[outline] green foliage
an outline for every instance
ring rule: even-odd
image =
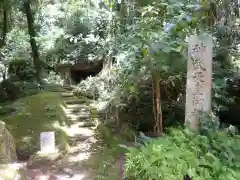
[[[126,106],[126,112],[130,114],[128,121],[138,124],[132,121],[139,121],[142,126],[150,125],[153,121],[150,115],[143,116],[152,111],[152,98],[151,75],[156,72],[160,75],[162,104],[164,119],[167,125],[172,125],[183,121],[184,117],[184,112],[187,57],[187,38],[192,34],[198,34],[204,32],[210,32],[213,36],[214,46],[213,50],[214,54],[213,79],[213,108],[215,115],[222,111],[226,110],[226,106],[234,99],[227,89],[226,79],[232,79],[238,75],[236,74],[237,68],[232,64],[232,59],[239,60],[235,48],[236,41],[234,41],[221,31],[227,32],[228,27],[222,27],[220,22],[216,21],[217,25],[206,25],[204,20],[213,18],[207,12],[209,11],[214,12],[209,3],[204,4],[194,1],[172,1],[166,0],[164,1],[154,1],[142,3],[138,0],[136,5],[126,3],[128,12],[124,17],[116,15],[112,20],[110,24],[113,31],[109,32],[110,40],[106,43],[105,47],[110,47],[110,53],[116,57],[116,63],[113,65],[116,70],[116,76],[111,78],[115,80],[115,86],[110,90],[115,91],[117,85],[121,94],[120,100],[117,105],[124,103]],[[112,99],[119,99],[119,92],[116,98],[113,93]],[[237,37],[234,30],[231,35]],[[228,23],[233,28],[238,28]],[[125,26],[123,31],[120,26]],[[230,19],[233,25],[234,20]],[[106,88],[105,92],[110,91]],[[215,6],[221,5],[216,3]],[[175,117],[182,117],[176,119]]]
[[[39,92],[39,87],[37,82],[35,81],[30,82],[26,81],[18,81],[13,83],[15,84],[15,85],[20,88],[22,95],[23,96],[27,96],[35,94]]]
[[[1,84],[0,89],[0,103],[6,102],[8,99],[7,93],[6,92],[3,86]]]
[[[87,79],[80,82],[74,92],[75,95],[80,96],[85,96],[93,99],[97,99],[99,97],[100,93],[99,91],[101,87],[98,86],[100,85],[96,83],[96,78],[90,77],[87,78]],[[99,81],[101,81],[100,78]]]
[[[115,51],[117,63],[113,67],[117,69],[117,79],[116,83],[119,86],[121,94],[120,103],[126,104],[126,110],[130,115],[129,120],[134,126],[147,127],[143,130],[149,130],[153,122],[153,116],[147,113],[152,112],[152,75],[156,74],[160,74],[161,102],[164,113],[164,119],[168,120],[167,125],[176,123],[175,117],[180,115],[183,118],[184,106],[184,96],[186,77],[187,43],[186,38],[197,28],[196,25],[191,24],[195,17],[191,20],[187,20],[188,16],[193,16],[192,11],[198,6],[193,3],[186,2],[164,1],[162,2],[156,1],[153,3],[147,3],[147,5],[137,7],[136,12],[141,13],[129,18],[133,18],[134,22],[128,21],[124,25],[126,29],[117,33],[113,39],[112,47]]]
[[[73,64],[82,61],[97,61],[102,58],[103,52],[104,31],[107,14],[96,2],[92,4],[90,2],[89,4],[81,0],[82,1],[68,1],[62,2],[62,6],[59,6],[59,4],[52,4],[47,6],[43,6],[39,9],[38,22],[41,26],[41,35],[38,40],[41,45],[41,54],[46,57],[46,62],[54,66],[58,64],[59,62],[64,63],[69,63]]]
[[[120,136],[116,134],[113,135],[113,130],[107,127],[103,124],[99,124],[98,128],[96,129],[97,137],[101,137],[101,141],[96,141],[91,147],[92,149],[93,147],[96,153],[93,153],[86,162],[86,168],[91,169],[92,169],[96,179],[101,180],[108,180],[119,179],[119,167],[120,165],[119,160],[119,156],[121,152],[122,154],[122,149],[119,145],[119,144],[124,142],[125,140],[125,136],[127,137],[127,133],[124,134],[124,135]],[[95,163],[98,162],[100,163]]]
[[[9,62],[8,73],[10,79],[17,81],[29,81],[34,80],[35,74],[34,68],[33,68],[32,64],[28,61],[20,59],[16,59]]]
[[[17,150],[19,155],[25,156],[34,153],[39,149],[40,145],[40,141],[39,136],[40,132],[49,131],[56,131],[56,143],[60,150],[65,150],[68,141],[66,133],[60,128],[60,125],[64,125],[67,120],[64,115],[59,105],[60,101],[60,97],[59,94],[52,92],[43,92],[37,94],[19,99],[4,106],[3,110],[11,110],[12,107],[16,111],[6,114],[1,114],[0,119],[6,123],[9,130],[14,137],[16,141]]]
[[[229,1],[210,2],[204,1],[170,0],[147,0],[125,1],[122,5],[120,11],[116,11],[116,2],[105,0],[100,3],[96,1],[71,0],[63,1],[34,1],[32,5],[35,18],[35,27],[38,32],[36,39],[40,52],[40,59],[52,67],[56,67],[60,63],[68,63],[72,64],[82,61],[94,61],[105,60],[106,67],[99,76],[88,78],[77,86],[75,94],[80,96],[84,95],[99,101],[108,101],[109,106],[108,113],[113,109],[119,109],[120,120],[127,122],[138,129],[150,130],[153,121],[152,106],[152,74],[160,74],[161,100],[164,122],[167,126],[182,123],[184,119],[184,112],[187,57],[187,39],[189,35],[204,32],[212,33],[214,42],[213,91],[213,110],[215,114],[225,110],[229,103],[233,103],[236,98],[228,92],[227,80],[233,81],[237,76],[239,65],[239,16],[236,12],[234,4]],[[173,130],[170,135],[156,140],[138,150],[131,149],[127,166],[127,173],[133,173],[136,179],[141,179],[145,177],[151,179],[182,179],[187,172],[196,179],[238,179],[239,175],[237,168],[239,142],[236,137],[230,137],[226,134],[218,131],[218,120],[211,117],[204,117],[201,126],[201,135],[195,135],[189,132]],[[25,82],[33,79],[34,72],[31,63],[29,36],[27,30],[26,17],[22,14],[21,3],[8,0],[0,4],[0,8],[8,7],[10,15],[8,31],[5,44],[1,49],[0,69],[2,76],[8,68],[10,79],[3,81],[0,85],[0,101],[4,102],[15,99],[23,95],[38,93],[36,82]],[[48,118],[57,118],[53,107],[47,107],[40,112]],[[63,80],[53,72],[46,79],[51,83],[63,84]],[[28,114],[24,112],[16,118],[26,120],[31,124]],[[27,101],[33,107],[27,107],[31,110],[39,110],[38,106]],[[103,128],[106,137],[111,136],[107,130]],[[30,117],[44,124],[39,117]],[[8,117],[9,122],[17,122]],[[233,163],[232,154],[236,156]],[[233,119],[226,119],[230,123]],[[229,147],[223,146],[229,143]],[[214,11],[218,7],[218,12]],[[37,102],[42,100],[37,98]]]
[[[0,116],[8,115],[15,112],[17,110],[15,108],[11,107],[6,107],[4,106],[0,108]]]
[[[16,27],[11,30],[11,31],[7,33],[6,44],[3,48],[2,50],[4,57],[5,60],[9,62],[9,61],[17,59],[21,59],[28,60],[30,59],[30,49],[29,38],[27,33],[27,29]],[[21,13],[20,15],[22,15]]]
[[[12,101],[20,97],[21,97],[21,91],[20,87],[16,86],[13,81],[7,80],[3,80],[5,81],[2,81],[0,85],[0,89],[2,89],[2,94],[1,92],[2,99],[1,99],[3,102],[8,101]]]
[[[0,84],[0,103],[3,103],[8,101],[12,101],[24,96],[27,96],[35,94],[39,92],[39,90],[38,83],[33,81],[32,82],[11,80],[8,79],[3,81]]]
[[[239,163],[240,158],[239,149],[240,142],[238,137],[231,137],[226,133],[219,131],[212,134],[212,139],[209,139],[207,136],[195,134],[187,130],[170,129],[169,134],[163,137],[153,140],[148,144],[143,145],[140,149],[132,148],[128,148],[129,152],[127,153],[126,168],[126,174],[129,179],[164,180],[177,180],[182,179],[187,174],[195,180],[222,180],[229,179],[236,180],[240,178]]]

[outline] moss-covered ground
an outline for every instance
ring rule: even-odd
[[[40,133],[47,131],[55,131],[56,135],[56,144],[58,148],[62,149],[66,148],[68,140],[66,133],[58,127],[67,125],[68,123],[67,119],[64,115],[60,106],[61,101],[60,94],[56,92],[45,91],[34,95],[25,97],[17,100],[2,107],[0,115],[0,120],[4,121],[7,125],[8,129],[12,134],[15,137],[17,149],[20,149],[31,154],[39,149],[40,139]]]
[[[56,144],[59,149],[62,150],[69,148],[69,139],[67,133],[61,127],[67,128],[71,123],[64,113],[60,105],[64,102],[60,92],[43,91],[34,95],[25,97],[17,100],[11,103],[6,104],[0,108],[0,120],[4,121],[14,137],[16,141],[17,149],[29,155],[37,152],[40,147],[40,133],[47,131],[56,131]],[[96,143],[91,144],[91,156],[84,162],[84,169],[91,170],[94,179],[102,180],[100,179],[109,180],[120,179],[120,168],[124,162],[119,158],[125,151],[118,145],[126,143],[126,139],[132,138],[132,134],[126,131],[127,127],[122,129],[126,130],[119,135],[114,130],[100,123],[95,130],[95,135]],[[86,104],[88,102],[82,102]]]

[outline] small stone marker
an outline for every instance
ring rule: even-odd
[[[189,37],[188,50],[188,57],[189,55],[188,64],[187,76],[186,99],[186,105],[185,118],[185,122],[188,127],[193,130],[198,130],[199,126],[200,114],[202,112],[206,112],[206,113],[211,111],[211,99],[212,77],[212,35],[204,34],[199,36],[193,36]]]
[[[55,144],[55,132],[41,132],[40,135],[40,146],[41,150],[40,153],[56,153]]]

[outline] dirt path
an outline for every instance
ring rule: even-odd
[[[90,107],[84,101],[73,96],[72,92],[67,92],[67,91],[62,94],[63,104],[62,102],[61,106],[66,116],[69,120],[69,126],[61,128],[68,134],[69,140],[69,147],[65,155],[59,153],[51,155],[44,160],[40,158],[41,160],[37,163],[33,161],[28,162],[27,172],[29,179],[34,180],[84,180],[92,180],[94,179],[91,172],[91,169],[84,168],[84,165],[93,152],[92,145],[96,141],[95,136],[94,125],[91,120]]]

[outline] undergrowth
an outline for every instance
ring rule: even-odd
[[[153,140],[137,149],[138,148],[128,148],[128,153],[125,153],[127,157],[125,167],[125,172],[127,177],[132,180],[182,180],[185,175],[189,175],[194,180],[236,180],[240,179],[240,140],[238,136],[231,136],[225,132],[218,130],[209,136],[202,135],[193,133],[186,129],[169,129],[168,135]]]
[[[55,131],[56,135],[56,143],[59,149],[65,149],[67,146],[67,134],[59,127],[65,125],[69,122],[66,122],[67,119],[62,111],[60,107],[60,94],[53,92],[44,92],[34,95],[25,97],[17,100],[9,104],[4,106],[0,115],[0,119],[6,123],[9,130],[16,140],[17,152],[21,153],[21,155],[31,154],[39,150],[40,146],[40,133],[46,131]]]
[[[120,144],[127,143],[125,142],[129,139],[130,133],[131,135],[130,130],[126,130],[120,135],[116,133],[116,130],[108,127],[102,123],[100,123],[96,131],[97,131],[96,136],[99,140],[92,148],[94,148],[96,152],[93,154],[86,164],[87,168],[89,168],[93,170],[95,176],[94,180],[107,180],[120,179],[120,166],[122,166],[123,168],[124,162],[120,160],[120,156],[124,154],[125,150],[118,145]]]

